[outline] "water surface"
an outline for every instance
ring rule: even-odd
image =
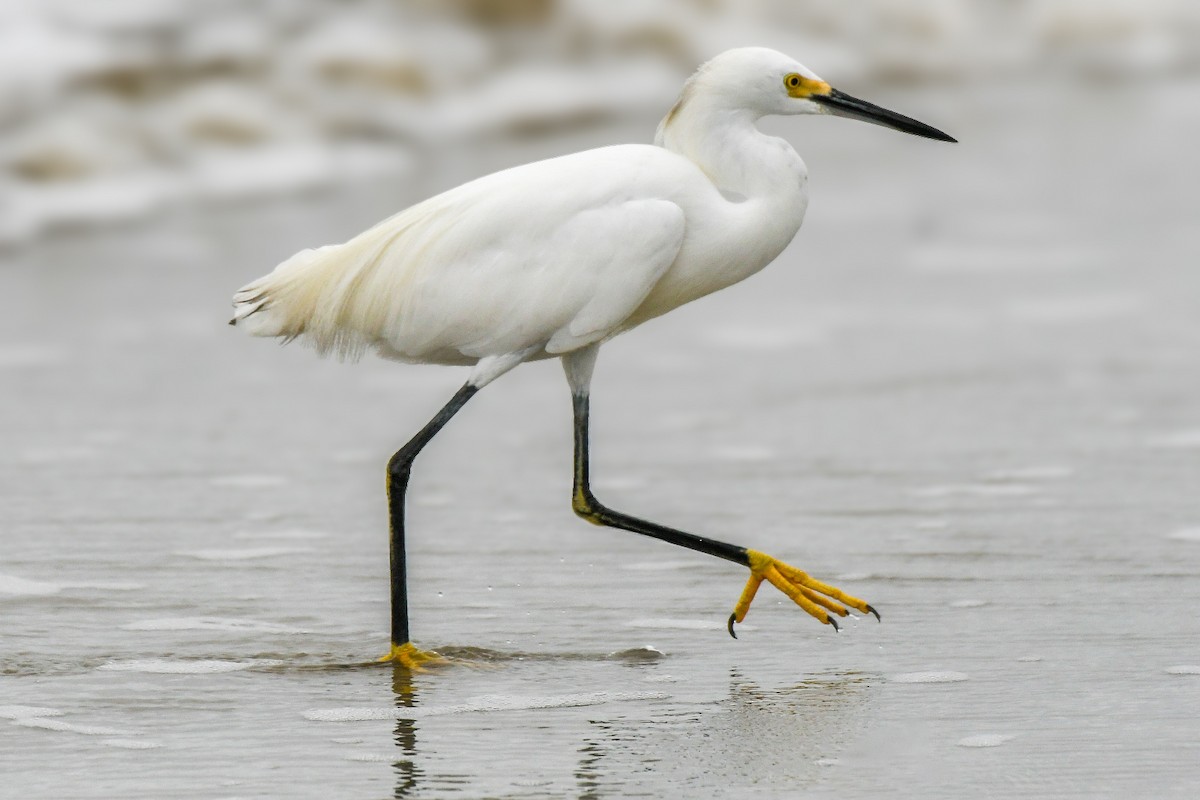
[[[463,381],[460,370],[321,362],[302,349],[249,340],[224,325],[230,292],[299,248],[340,240],[413,199],[492,167],[640,133],[605,131],[446,158],[402,184],[390,181],[278,202],[163,216],[146,225],[70,236],[4,256],[0,289],[0,755],[6,788],[18,797],[839,797],[1193,797],[1200,782],[1200,535],[1199,313],[1191,178],[1200,165],[1194,148],[1164,146],[1200,138],[1193,83],[1142,91],[1054,86],[1023,92],[941,90],[876,98],[907,110],[933,105],[964,145],[952,149],[834,120],[770,122],[800,146],[813,168],[811,215],[793,248],[761,276],[605,346],[593,400],[595,490],[614,507],[765,550],[869,599],[884,615],[831,631],[764,589],[736,642],[722,628],[746,576],[734,566],[575,520],[570,511],[570,403],[555,363],[517,369],[477,397],[419,460],[409,496],[413,628],[419,644],[452,652],[473,664],[412,676],[372,662],[387,642],[386,535],[382,464]]]

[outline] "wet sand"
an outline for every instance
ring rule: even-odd
[[[433,156],[414,175],[276,202],[172,212],[144,225],[67,236],[2,256],[0,295],[0,750],[6,789],[21,797],[839,797],[1192,797],[1200,783],[1200,407],[1200,275],[1195,268],[1196,83],[876,92],[872,98],[942,124],[964,142],[953,149],[838,120],[770,121],[809,161],[813,197],[805,227],[788,253],[761,275],[608,344],[600,357],[593,403],[595,491],[614,507],[770,552],[871,601],[884,619],[849,621],[838,635],[764,589],[736,643],[722,628],[746,576],[734,566],[576,520],[570,512],[570,402],[556,364],[527,365],[485,390],[419,460],[411,489],[410,559],[413,624],[418,642],[477,662],[413,677],[370,663],[387,642],[384,462],[460,385],[463,370],[320,362],[307,350],[250,340],[224,325],[230,292],[299,248],[343,239],[401,206],[484,170],[602,142],[648,136],[652,124]]]

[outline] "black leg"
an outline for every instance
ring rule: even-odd
[[[588,426],[589,398],[587,394],[574,393],[574,484],[572,506],[576,514],[594,524],[627,530],[728,560],[744,566],[750,566],[749,554],[746,548],[696,535],[616,512],[602,505],[593,495],[589,486]]]
[[[405,495],[414,459],[417,455],[441,429],[466,403],[479,389],[469,383],[464,385],[425,427],[391,457],[387,469],[387,492],[389,504],[390,534],[391,626],[391,640],[394,648],[410,641],[407,601],[406,560],[404,530]]]
[[[735,639],[734,624],[743,621],[762,581],[767,580],[813,617],[837,629],[837,624],[832,615],[846,616],[847,610],[842,604],[880,617],[873,607],[835,587],[812,578],[806,573],[761,552],[696,535],[616,512],[600,504],[591,492],[589,486],[588,429],[589,398],[586,392],[586,382],[590,375],[590,365],[583,361],[583,370],[568,364],[568,375],[573,387],[584,387],[573,391],[575,447],[573,509],[578,515],[595,524],[623,529],[728,560],[750,568],[751,575],[727,623],[728,631]]]

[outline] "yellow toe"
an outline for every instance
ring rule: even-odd
[[[389,662],[412,671],[422,671],[432,666],[448,663],[447,659],[435,652],[421,650],[410,642],[400,644],[392,644],[389,652],[377,660],[381,662]]]
[[[846,605],[865,613],[879,614],[864,601],[849,595],[835,587],[812,578],[806,573],[766,554],[755,550],[746,550],[751,576],[730,618],[730,633],[734,622],[742,622],[761,582],[766,580],[795,602],[798,606],[819,621],[837,627],[829,612],[839,616],[847,616]]]

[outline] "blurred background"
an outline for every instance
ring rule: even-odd
[[[1200,6],[1186,0],[662,0],[132,0],[6,0],[0,7],[0,244],[27,243],[58,229],[145,218],[164,207],[222,198],[294,192],[370,174],[419,168],[423,152],[501,136],[535,135],[560,126],[636,114],[655,119],[668,107],[681,81],[697,64],[728,47],[758,43],[796,55],[837,85],[889,82],[1016,86],[1052,75],[1097,82],[1147,82],[1200,69]]]

